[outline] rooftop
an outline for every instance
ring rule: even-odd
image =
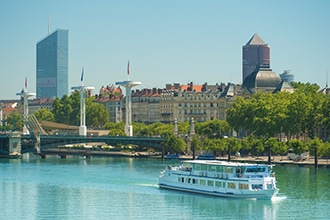
[[[247,43],[246,46],[253,45],[267,45],[260,37],[256,32],[252,37]]]

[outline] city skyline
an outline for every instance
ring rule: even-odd
[[[82,1],[78,3],[74,1],[27,1],[14,0],[1,3],[0,12],[0,19],[2,30],[2,40],[0,44],[0,70],[2,78],[0,85],[0,99],[17,99],[16,92],[23,88],[25,77],[28,77],[28,92],[36,92],[36,51],[35,46],[48,32],[48,28],[52,32],[57,29],[66,29],[70,31],[69,48],[69,87],[79,84],[82,66],[85,71],[84,82],[96,88],[94,95],[103,86],[128,79],[126,70],[128,59],[130,63],[130,80],[143,82],[139,88],[164,88],[167,83],[178,83],[211,84],[232,82],[242,85],[242,48],[255,32],[271,47],[271,69],[279,75],[286,69],[295,75],[295,81],[317,83],[321,88],[325,86],[329,69],[330,47],[328,41],[330,17],[329,9],[330,2],[322,1],[313,2],[285,1],[268,2],[260,1],[247,2],[217,1],[129,1]],[[50,21],[48,26],[48,16]]]

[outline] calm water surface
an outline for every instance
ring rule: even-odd
[[[280,192],[279,196],[271,201],[263,200],[250,200],[230,199],[206,196],[160,189],[157,185],[159,173],[165,166],[179,162],[156,159],[126,158],[100,158],[84,159],[76,157],[65,159],[54,158],[41,159],[31,156],[16,160],[0,159],[0,219],[121,219],[257,219],[330,219],[330,170],[323,168],[318,169],[289,166],[275,166],[277,181]]]

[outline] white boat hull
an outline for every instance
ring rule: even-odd
[[[241,198],[270,199],[275,196],[276,196],[279,190],[276,186],[276,181],[270,165],[264,165],[233,163],[226,163],[218,161],[208,161],[203,162],[190,161],[190,166],[182,166],[174,167],[168,166],[161,174],[159,180],[159,187],[161,188],[194,193],[233,198]]]
[[[256,199],[270,199],[276,195],[278,195],[277,194],[279,190],[278,189],[272,190],[263,190],[262,192],[258,191],[253,191],[241,193],[227,192],[228,193],[217,191],[211,191],[199,189],[189,188],[174,186],[163,184],[159,184],[159,187],[165,189],[175,190],[185,192],[202,194],[207,195],[223,197],[231,198]]]

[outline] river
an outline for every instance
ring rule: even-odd
[[[165,166],[180,162],[176,160],[169,160],[138,158],[122,158],[110,157],[86,159],[78,157],[70,157],[66,159],[61,159],[57,157],[50,157],[46,159],[41,159],[32,155],[26,155],[21,159],[0,159],[0,219],[68,219],[72,220],[79,219],[216,219],[330,219],[330,170],[326,168],[321,168],[290,166],[275,166],[277,185],[280,190],[279,195],[271,201],[263,200],[252,200],[230,199],[159,189],[157,184],[159,173]]]

